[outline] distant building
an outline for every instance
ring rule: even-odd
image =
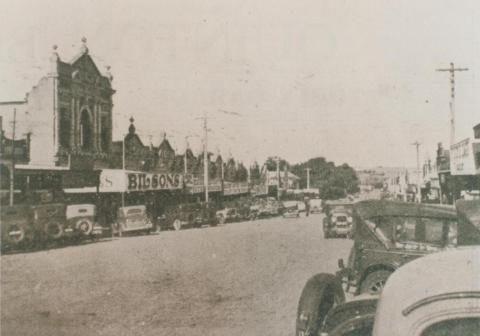
[[[111,148],[112,136],[112,110],[113,106],[112,97],[115,92],[111,84],[113,78],[107,69],[106,74],[100,71],[90,55],[84,38],[81,48],[78,54],[70,61],[64,61],[60,58],[55,45],[50,60],[50,70],[27,94],[23,101],[4,102],[0,104],[0,113],[6,120],[11,121],[13,108],[17,110],[19,133],[31,133],[31,141],[29,157],[31,165],[50,166],[65,166],[70,163],[73,169],[91,168],[106,165],[106,158]]]
[[[277,172],[275,171],[267,171],[267,182],[268,186],[279,186],[279,176],[280,174],[280,188],[285,189],[298,189],[299,183],[300,178],[294,174],[290,172],[285,173],[285,171],[280,171],[278,175]]]

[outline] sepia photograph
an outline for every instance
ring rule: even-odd
[[[480,0],[82,0],[0,0],[0,336],[258,336],[480,336]]]

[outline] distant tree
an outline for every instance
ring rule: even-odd
[[[347,163],[336,167],[334,163],[326,161],[323,157],[311,158],[306,162],[294,165],[291,170],[295,174],[300,177],[300,187],[305,188],[307,184],[307,173],[306,169],[310,168],[310,184],[311,188],[319,188],[321,198],[328,199],[336,199],[345,197],[348,193],[354,193],[359,191],[359,181],[353,168],[351,168]]]
[[[268,157],[265,163],[268,171],[274,171],[277,169],[277,165],[275,157]],[[283,159],[280,158],[279,164],[280,170],[284,170],[285,166],[285,165],[289,165],[287,161]]]
[[[253,162],[255,163],[250,167],[250,173],[251,181],[256,182],[257,182],[261,179],[261,175],[260,168],[257,162]]]
[[[242,163],[239,163],[237,166],[235,177],[235,181],[238,182],[243,182],[247,181],[248,175],[247,169],[245,167]]]

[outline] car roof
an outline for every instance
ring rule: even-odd
[[[480,246],[475,247],[464,247],[431,254],[406,264],[393,273],[389,278],[381,295],[375,320],[374,335],[389,335],[394,336],[415,335],[423,323],[424,324],[435,319],[445,318],[454,313],[459,317],[471,314],[472,306],[476,308],[476,317],[480,317]]]
[[[455,220],[457,217],[455,207],[451,206],[414,203],[410,202],[403,202],[383,200],[369,200],[356,203],[354,207],[355,211],[360,217],[365,219],[369,218],[385,216],[415,216],[422,217],[445,218]]]

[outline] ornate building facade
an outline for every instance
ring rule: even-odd
[[[112,110],[113,106],[112,97],[115,92],[111,84],[113,78],[109,72],[109,67],[105,74],[100,71],[90,55],[84,37],[79,53],[69,62],[64,61],[60,58],[55,45],[50,59],[50,70],[26,96],[24,102],[16,102],[14,107],[24,112],[27,117],[22,121],[31,132],[30,165],[55,166],[66,166],[69,162],[74,170],[78,164],[80,168],[100,168],[106,164],[106,159],[112,143]],[[8,104],[3,104],[4,110],[11,108]]]

